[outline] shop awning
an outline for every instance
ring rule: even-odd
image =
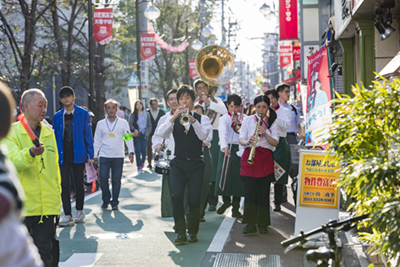
[[[296,69],[296,76],[289,78],[285,80],[283,80],[283,82],[288,84],[291,85],[301,80],[301,71],[298,69]]]
[[[393,76],[400,76],[400,72],[399,74],[400,68],[400,51],[379,73],[382,76],[386,78],[389,78]]]

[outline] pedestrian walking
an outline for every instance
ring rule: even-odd
[[[152,169],[153,150],[152,147],[152,138],[154,134],[157,124],[161,117],[165,115],[165,112],[161,109],[159,108],[158,101],[156,98],[151,98],[149,102],[150,106],[150,108],[146,110],[150,116],[151,124],[151,130],[147,143],[147,156],[148,164],[147,168]]]
[[[272,109],[274,109],[277,114],[277,118],[276,120],[278,127],[279,142],[273,154],[274,161],[286,171],[274,184],[274,211],[281,211],[281,205],[283,196],[284,188],[286,188],[286,184],[288,183],[288,179],[290,168],[290,149],[286,139],[287,131],[290,126],[290,121],[291,115],[289,110],[278,103],[279,96],[277,91],[274,89],[270,89],[265,92],[265,95],[269,97]]]
[[[119,199],[123,166],[125,156],[124,143],[125,142],[129,152],[129,159],[132,164],[134,152],[132,137],[128,122],[124,119],[117,117],[116,112],[117,114],[118,105],[116,101],[112,99],[108,99],[104,104],[105,113],[107,114],[107,118],[98,122],[94,139],[94,146],[95,152],[94,162],[100,162],[100,172],[99,174],[101,186],[103,203],[101,207],[104,211],[111,204],[113,210],[118,210]],[[112,200],[109,188],[109,179],[110,170],[111,170]]]
[[[73,225],[76,223],[83,223],[85,218],[85,214],[83,210],[84,202],[84,182],[83,178],[84,174],[85,164],[93,158],[93,142],[92,127],[89,112],[75,104],[75,96],[74,91],[70,86],[65,86],[60,89],[59,94],[60,100],[64,107],[53,116],[53,126],[59,153],[59,164],[61,172],[62,182],[62,199],[64,214],[58,225],[64,227]],[[72,217],[70,191],[70,174],[72,169],[73,175],[73,183],[75,188],[76,206],[76,214],[75,219]]]
[[[246,117],[243,121],[239,138],[239,143],[245,147],[241,160],[241,177],[244,183],[245,191],[245,200],[244,215],[242,223],[246,225],[243,230],[243,234],[252,234],[257,232],[257,223],[259,234],[265,234],[268,232],[267,227],[271,224],[270,215],[270,183],[274,181],[274,166],[272,154],[279,140],[278,131],[278,125],[275,121],[277,116],[274,110],[270,106],[270,101],[267,96],[261,95],[254,98],[254,105],[256,114]],[[269,111],[269,117],[266,115]]]
[[[47,108],[47,100],[43,92],[38,89],[29,89],[22,94],[21,101],[22,110],[28,125],[32,130],[38,141],[38,146],[32,144],[32,140],[21,122],[13,123],[9,133],[2,143],[7,146],[8,152],[7,157],[12,161],[15,166],[26,196],[25,206],[26,214],[24,221],[26,227],[39,251],[40,256],[46,267],[52,265],[53,261],[52,250],[56,216],[60,215],[61,205],[61,201],[60,197],[61,193],[61,178],[58,163],[58,151],[56,141],[53,130],[41,123],[46,116]]]
[[[192,243],[198,241],[197,234],[199,229],[200,209],[201,188],[204,174],[203,145],[203,141],[206,140],[212,128],[208,117],[195,113],[193,109],[195,98],[195,94],[193,89],[186,85],[181,85],[177,93],[178,102],[180,106],[174,113],[172,117],[161,125],[159,130],[160,134],[164,139],[168,139],[172,133],[175,143],[175,158],[170,162],[171,168],[170,173],[173,208],[175,227],[175,231],[178,235],[174,242],[178,244],[188,242]],[[189,206],[188,227],[189,238],[186,234],[186,228],[183,199],[186,184],[188,187],[188,202]]]
[[[131,114],[129,118],[129,122],[130,130],[134,139],[134,146],[136,157],[136,161],[138,172],[142,171],[146,157],[147,141],[151,132],[151,122],[149,113],[144,110],[144,105],[141,100],[137,100],[134,106],[134,110]]]

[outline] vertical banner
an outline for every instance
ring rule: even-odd
[[[297,0],[279,0],[279,36],[280,40],[289,40],[298,39],[298,31],[297,4]]]
[[[195,65],[195,61],[196,60],[193,59],[189,60],[189,74],[190,78],[195,79],[199,77],[196,70]]]
[[[113,8],[95,8],[94,11],[93,37],[94,40],[102,45],[105,45],[111,41],[112,41],[112,36],[113,14]]]
[[[301,53],[300,46],[293,46],[292,49],[293,57],[293,61],[300,61],[301,55]]]
[[[318,136],[318,141],[323,140],[329,133],[329,127],[332,123],[330,102],[332,99],[332,92],[330,80],[330,74],[328,52],[327,48],[325,47],[308,57],[308,75],[307,79],[306,124],[305,126],[306,130],[306,144],[311,143],[313,138],[316,142]]]
[[[141,59],[144,61],[148,60],[149,61],[154,60],[155,56],[155,33],[142,33],[141,36]]]
[[[291,46],[281,46],[279,47],[280,61],[280,66],[283,68],[291,64],[291,62],[292,54],[290,50],[291,50]]]

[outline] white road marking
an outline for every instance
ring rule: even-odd
[[[236,218],[229,217],[225,217],[214,237],[207,251],[208,252],[221,252],[228,237],[231,229]]]
[[[104,253],[75,253],[65,262],[60,262],[59,265],[61,267],[89,267],[94,266],[94,265],[100,258],[103,254]]]

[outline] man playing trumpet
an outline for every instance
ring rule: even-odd
[[[174,242],[178,244],[188,242],[192,243],[198,241],[197,234],[199,228],[201,188],[203,179],[205,164],[203,158],[203,141],[206,140],[212,128],[208,117],[194,112],[193,109],[195,98],[195,94],[193,89],[186,85],[181,85],[177,92],[177,97],[179,106],[172,117],[161,125],[158,130],[161,137],[167,140],[172,133],[175,143],[175,157],[170,163],[170,181],[173,205],[173,210],[175,225],[175,231],[178,235]],[[189,238],[186,235],[186,227],[183,201],[184,191],[187,184],[188,188],[189,220],[188,227]]]

